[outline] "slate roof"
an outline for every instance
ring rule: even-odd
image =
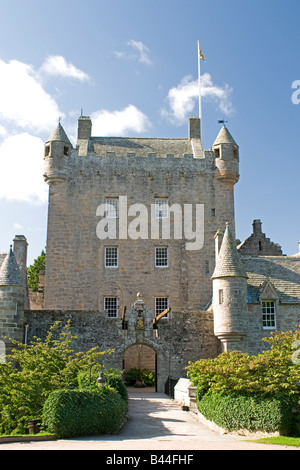
[[[237,146],[236,142],[235,141],[226,127],[227,126],[222,126],[216,139],[213,145],[224,144],[232,144]]]
[[[126,156],[131,153],[141,157],[147,157],[151,155],[158,157],[165,157],[168,155],[174,155],[174,157],[182,157],[185,155],[189,155],[193,156],[193,149],[191,139],[154,138],[145,138],[109,137],[91,137],[89,140],[88,152],[92,152],[99,156],[105,156],[110,153],[114,154],[117,156]]]
[[[71,144],[70,143],[70,141],[62,125],[59,123],[58,125],[52,133],[47,142],[54,141],[59,141],[67,143]]]
[[[272,256],[259,256],[255,257],[251,256],[241,256],[242,261],[248,276],[248,300],[252,303],[258,302],[259,296],[259,288],[263,283],[264,281],[269,280],[276,290],[278,294],[280,303],[293,303],[300,304],[300,257]]]
[[[230,231],[228,224],[227,224],[219,254],[214,272],[212,278],[213,279],[225,277],[241,277],[248,278],[243,264],[237,250],[235,241]]]
[[[24,282],[21,274],[14,254],[11,248],[9,252],[6,256],[1,265],[0,274],[0,286],[19,286],[26,287]]]

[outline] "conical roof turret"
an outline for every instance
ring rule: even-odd
[[[26,287],[23,279],[17,262],[11,246],[9,252],[3,262],[0,271],[0,286],[15,286]]]
[[[60,122],[59,122],[57,126],[53,132],[52,133],[47,142],[54,141],[58,141],[66,143],[71,144],[71,143],[63,127]]]
[[[235,141],[228,130],[225,125],[223,125],[219,132],[217,137],[213,145],[213,146],[221,144],[226,144],[237,145]]]
[[[228,224],[227,224],[218,258],[216,264],[212,279],[227,277],[241,277],[248,278],[246,271],[242,262],[239,254],[237,250],[235,241],[230,231]]]

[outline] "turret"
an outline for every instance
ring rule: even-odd
[[[0,340],[7,342],[6,337],[22,342],[23,340],[24,318],[24,306],[26,290],[26,286],[11,246],[9,252],[1,265],[0,274]],[[9,350],[9,343],[5,349]]]
[[[214,324],[214,333],[223,344],[225,350],[239,348],[238,344],[247,333],[247,305],[248,301],[247,290],[247,279],[248,277],[243,264],[238,253],[234,239],[227,224],[222,243],[212,278],[213,282],[213,302]]]
[[[215,161],[218,172],[216,176],[218,180],[219,179],[229,183],[234,184],[239,180],[239,148],[228,130],[225,125],[223,125],[212,147],[215,157]]]
[[[60,182],[65,180],[67,176],[67,160],[70,154],[72,147],[72,145],[63,128],[60,122],[51,135],[45,146],[44,169],[44,177],[45,181],[49,184],[53,182]]]

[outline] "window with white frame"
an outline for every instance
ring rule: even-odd
[[[158,267],[168,267],[168,247],[156,247],[155,250],[155,266]]]
[[[105,247],[105,267],[108,268],[117,268],[118,266],[118,247],[112,246],[108,247]]]
[[[275,301],[267,300],[263,300],[265,301],[262,301],[263,324],[263,328],[266,329],[272,329],[276,328],[276,308]]]
[[[105,297],[104,300],[104,309],[107,313],[108,314],[108,318],[115,318],[117,317],[118,309],[118,304],[117,297]]]
[[[108,218],[112,218],[114,219],[119,217],[119,198],[117,197],[107,197],[105,201],[105,217]]]
[[[169,213],[168,200],[167,198],[155,198],[155,218],[158,219],[162,219],[167,218],[169,217]]]
[[[157,316],[161,313],[168,309],[169,305],[169,301],[168,297],[156,297],[155,300],[155,316]],[[167,313],[164,317],[164,318],[168,318],[168,314]]]

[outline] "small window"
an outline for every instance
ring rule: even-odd
[[[258,242],[259,250],[260,251],[262,251],[262,242],[260,241]]]
[[[219,292],[219,303],[220,305],[224,303],[224,293],[223,289],[220,289]]]
[[[161,313],[168,309],[169,305],[168,297],[156,297],[155,302],[155,316],[157,316]],[[167,313],[164,317],[164,318],[168,318],[168,314]]]
[[[69,154],[69,147],[68,146],[64,146],[64,156],[68,156]]]
[[[168,199],[166,198],[155,198],[155,218],[157,219],[161,219],[168,218],[169,214]]]
[[[237,159],[238,159],[238,151],[239,150],[235,149],[233,151],[234,158]]]
[[[156,247],[155,250],[155,266],[158,267],[168,267],[168,247]]]
[[[106,218],[111,218],[115,219],[119,217],[119,198],[106,198],[105,203],[106,204],[105,215]]]
[[[47,146],[46,144],[45,151],[45,155],[46,157],[50,155],[50,144],[48,144]]]
[[[272,329],[276,328],[276,315],[275,302],[273,301],[262,301],[263,324],[263,329]]]
[[[220,150],[221,149],[217,148],[215,149],[214,150],[214,154],[215,158],[220,158]]]
[[[211,216],[214,217],[215,217],[216,213],[215,208],[212,208],[211,211]]]
[[[117,316],[118,310],[118,306],[117,297],[105,297],[104,300],[104,309],[107,313],[108,314],[108,318],[116,318]]]
[[[118,247],[105,247],[105,267],[108,268],[117,268],[118,266]]]

